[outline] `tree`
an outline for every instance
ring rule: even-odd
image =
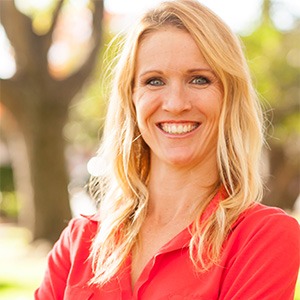
[[[250,60],[255,82],[259,92],[263,97],[262,101],[266,100],[268,104],[264,103],[269,120],[272,124],[268,129],[267,141],[269,145],[268,154],[270,167],[266,193],[264,200],[264,204],[276,206],[286,209],[292,210],[299,194],[300,190],[299,186],[300,174],[299,146],[300,141],[299,132],[299,126],[300,114],[298,97],[300,89],[299,82],[299,55],[300,47],[299,40],[300,24],[299,20],[295,22],[295,27],[283,32],[277,29],[272,19],[271,15],[272,7],[275,3],[269,0],[264,0],[262,19],[260,25],[251,35],[244,37],[249,60]]]
[[[33,239],[46,239],[53,242],[57,239],[66,222],[71,217],[67,187],[69,181],[65,158],[65,144],[63,136],[63,128],[67,119],[69,106],[73,98],[80,90],[93,70],[101,43],[103,8],[103,0],[90,1],[93,13],[92,32],[91,39],[92,45],[90,53],[80,67],[68,77],[58,79],[52,76],[49,70],[47,55],[53,40],[53,34],[65,1],[58,1],[53,12],[51,25],[46,33],[39,35],[33,30],[32,19],[18,10],[15,5],[14,1],[0,1],[1,21],[8,38],[14,50],[17,64],[17,72],[11,79],[1,80],[1,101],[16,119],[24,138],[29,166],[29,173],[33,194],[34,214]],[[18,164],[19,169],[25,167]]]

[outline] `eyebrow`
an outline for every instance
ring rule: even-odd
[[[188,70],[188,73],[193,73],[201,71],[211,72],[214,73],[212,69],[210,68],[194,68],[196,69],[192,69]]]
[[[150,69],[152,70],[147,70],[139,75],[139,77],[142,77],[150,73],[155,73],[161,74],[165,73],[159,70],[153,69],[154,70]]]
[[[189,73],[204,72],[202,71],[213,73],[214,75],[214,71],[212,69],[208,68],[194,68],[196,69],[191,69],[187,70],[187,73]],[[153,73],[162,74],[163,76],[164,72],[163,71],[154,69],[149,69],[151,70],[147,70],[139,75],[139,77],[142,77],[150,73]]]

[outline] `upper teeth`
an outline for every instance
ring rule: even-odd
[[[164,123],[161,124],[161,129],[166,132],[172,134],[184,134],[190,132],[195,129],[198,125],[194,123],[188,124],[178,124],[172,123],[170,124]]]

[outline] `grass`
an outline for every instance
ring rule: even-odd
[[[298,278],[298,283],[296,287],[296,290],[294,299],[296,300],[300,300],[300,282]]]
[[[0,300],[32,300],[35,289],[39,286],[45,270],[46,264],[46,256],[50,248],[47,244],[41,243],[32,245],[29,243],[30,239],[30,233],[25,229],[10,224],[1,224],[0,229]],[[299,277],[294,300],[300,300],[300,277]]]
[[[1,224],[0,227],[0,278],[0,299],[5,300],[25,300],[33,299],[33,295],[35,290],[39,285],[43,276],[46,264],[46,255],[50,248],[43,243],[30,245],[30,233],[25,229],[9,224]]]

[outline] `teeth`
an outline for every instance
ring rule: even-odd
[[[195,123],[185,124],[177,124],[171,123],[173,124],[162,123],[160,126],[162,130],[170,134],[184,134],[192,131],[199,126]]]

